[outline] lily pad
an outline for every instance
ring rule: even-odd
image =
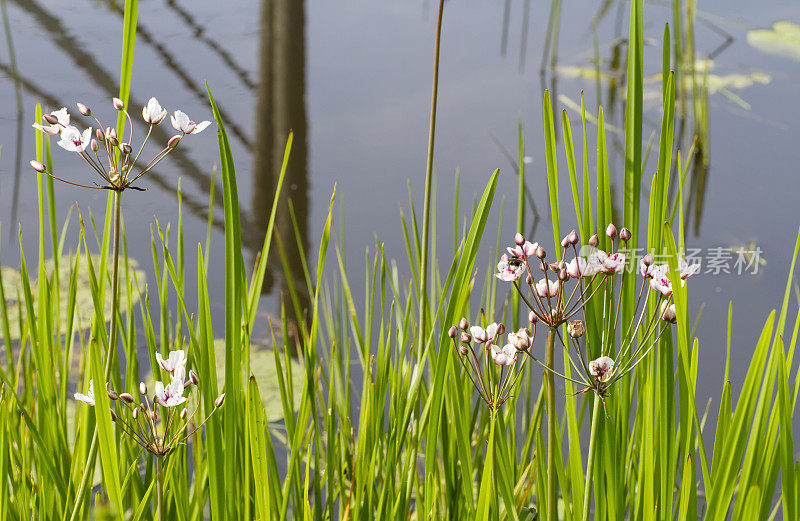
[[[8,267],[0,268],[5,295],[5,301],[10,327],[11,339],[20,338],[20,313],[25,314],[22,277],[19,271]],[[81,256],[79,261],[76,294],[74,331],[78,331],[89,327],[95,313],[86,254]],[[67,318],[67,304],[71,274],[74,264],[75,258],[72,254],[60,256],[58,269],[59,277],[60,321],[63,325]],[[128,275],[132,282],[137,279],[139,288],[143,289],[146,281],[146,273],[138,267],[138,262],[134,259],[128,258]],[[127,288],[124,262],[120,260],[120,300],[124,311],[127,301]],[[111,320],[112,298],[110,288],[106,287],[104,313],[106,321]],[[52,258],[44,261],[48,277],[52,277],[55,264]],[[91,255],[92,264],[95,270],[99,269],[101,258],[99,254]],[[34,299],[38,298],[38,280],[31,280],[31,289]],[[134,282],[133,285],[132,303],[136,304],[141,296]]]
[[[273,350],[265,347],[260,347],[251,352],[251,370],[256,379],[265,406],[267,421],[272,422],[283,420],[284,416]],[[291,386],[293,394],[293,411],[298,410],[304,381],[305,370],[302,364],[294,358],[291,358],[291,367],[292,375],[291,382],[287,381],[286,384]],[[225,365],[225,351],[226,345],[224,339],[214,339],[217,375],[220,389],[224,381]],[[282,355],[280,362],[284,363],[285,359]],[[282,366],[285,375],[287,367]]]
[[[747,42],[753,47],[761,51],[800,61],[800,25],[789,21],[780,21],[773,24],[772,29],[759,29],[747,31]]]

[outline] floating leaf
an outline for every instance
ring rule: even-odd
[[[747,31],[747,42],[753,47],[764,52],[800,61],[800,25],[794,23],[789,21],[780,21],[773,24],[772,29],[759,29]]]
[[[90,327],[95,312],[86,255],[81,255],[79,263],[76,295],[74,332]],[[24,302],[21,307],[19,299],[23,299],[22,280],[20,272],[12,268],[2,266],[1,272],[12,339],[18,339],[20,335],[19,321],[21,311],[24,315]],[[66,321],[70,278],[75,259],[74,255],[62,255],[59,261],[59,304],[60,320],[62,324]],[[139,287],[143,289],[147,274],[138,268],[138,262],[134,259],[128,258],[129,276],[132,282],[138,280]],[[126,278],[124,273],[125,265],[120,261],[120,299],[123,313],[127,302]],[[104,301],[104,315],[107,321],[111,319],[111,287],[107,287]],[[49,278],[53,276],[54,259],[47,259],[44,264]],[[99,268],[101,259],[100,255],[90,255],[95,271]],[[31,281],[31,288],[34,299],[38,298],[37,281]],[[141,294],[135,290],[137,284],[133,283],[134,293],[131,297],[134,305],[138,300]],[[38,309],[35,302],[34,309]]]
[[[272,422],[282,420],[284,416],[274,357],[273,350],[265,347],[257,347],[251,353],[251,370],[257,381],[259,389],[265,405],[267,421]],[[294,400],[293,411],[299,408],[305,373],[304,367],[293,357],[291,361],[292,380],[286,384],[292,386]],[[215,339],[215,354],[218,380],[220,389],[224,380],[225,356],[225,339]],[[250,375],[242,375],[246,379]],[[286,368],[282,367],[285,375]]]

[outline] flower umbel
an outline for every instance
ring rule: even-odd
[[[151,98],[142,111],[142,116],[149,129],[137,152],[133,143],[133,122],[122,101],[114,97],[112,102],[113,107],[125,115],[129,130],[126,136],[127,141],[121,141],[122,135],[118,137],[114,128],[104,126],[90,108],[81,103],[76,104],[80,115],[93,119],[99,127],[93,140],[92,135],[92,127],[87,127],[82,131],[76,126],[70,124],[70,115],[66,108],[43,115],[43,122],[34,124],[35,128],[49,135],[60,135],[59,146],[69,152],[76,152],[105,183],[91,185],[69,181],[53,175],[39,161],[30,163],[37,172],[44,173],[60,181],[76,186],[93,189],[105,189],[121,192],[129,188],[142,191],[146,190],[132,184],[152,169],[177,146],[182,135],[198,133],[210,124],[209,120],[196,125],[182,111],[175,111],[173,118],[173,126],[184,133],[176,140],[172,139],[144,166],[136,165],[150,137],[153,126],[157,125],[167,116],[167,111],[161,107],[156,98]]]
[[[521,233],[515,234],[514,243],[500,259],[496,277],[505,282],[511,282],[515,291],[527,307],[533,335],[524,328],[509,334],[505,345],[498,339],[503,333],[501,323],[469,327],[465,318],[449,332],[460,355],[459,359],[482,398],[491,408],[496,408],[505,401],[525,359],[529,357],[550,372],[585,387],[581,392],[594,391],[603,401],[615,382],[630,372],[657,344],[665,328],[676,321],[675,307],[672,303],[672,285],[668,265],[654,265],[652,255],[647,255],[639,264],[640,283],[634,308],[622,319],[622,298],[625,281],[632,279],[636,285],[637,271],[624,276],[630,257],[628,242],[632,237],[631,231],[624,227],[619,230],[611,222],[606,228],[603,240],[610,250],[600,249],[601,241],[597,233],[581,246],[578,235],[574,229],[561,240],[557,261],[549,263],[545,249],[538,244],[525,240]],[[539,323],[544,324],[565,347],[575,371],[568,377],[555,371],[550,363],[544,364],[534,356],[532,349],[536,328]],[[585,319],[576,319],[595,296],[603,299],[601,325],[593,330],[601,332],[599,357],[590,360],[585,346],[587,329]],[[678,263],[682,283],[699,269],[699,265],[690,265],[679,256]],[[482,364],[473,345],[484,344]],[[566,323],[566,334],[562,338],[561,326]],[[496,367],[500,366],[499,376]]]
[[[172,374],[168,385],[160,381],[155,381],[155,391],[150,402],[147,396],[147,387],[142,381],[138,387],[141,399],[137,402],[132,393],[107,390],[112,402],[111,416],[118,428],[147,451],[160,456],[168,453],[186,441],[194,432],[201,428],[222,405],[224,395],[220,395],[215,401],[212,410],[206,412],[206,417],[198,424],[194,423],[194,418],[199,409],[199,400],[195,399],[190,402],[191,389],[197,389],[195,394],[199,395],[199,378],[194,371],[189,371],[189,379],[185,381],[186,375],[186,360],[183,350],[171,351],[169,358],[165,360],[157,354],[158,364]],[[95,406],[93,381],[90,381],[87,394],[76,392],[73,398],[90,406]],[[196,404],[193,410],[177,407],[192,402]],[[185,395],[188,389],[190,396]]]
[[[500,341],[505,329],[503,323],[491,323],[484,328],[480,326],[470,326],[464,317],[458,324],[451,327],[447,334],[452,338],[461,363],[484,402],[493,409],[499,408],[510,396],[510,392],[522,372],[522,366],[525,360],[523,356],[533,344],[535,333],[535,324],[532,333],[523,328],[508,334],[506,343],[501,347]]]

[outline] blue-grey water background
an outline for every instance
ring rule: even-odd
[[[238,175],[246,263],[251,264],[261,243],[286,133],[296,131],[288,186],[306,242],[314,255],[334,184],[337,192],[337,227],[346,229],[348,263],[355,296],[363,293],[363,253],[379,236],[391,257],[404,258],[398,206],[408,207],[408,185],[420,201],[424,182],[436,3],[428,1],[294,1],[234,2],[141,0],[131,95],[133,116],[152,95],[170,111],[179,108],[196,120],[212,119],[205,92],[207,81],[227,120]],[[757,274],[700,274],[691,281],[691,312],[704,308],[697,330],[700,341],[698,404],[719,396],[723,382],[728,301],[735,300],[731,378],[737,389],[768,311],[780,304],[800,218],[798,165],[800,106],[797,102],[800,62],[756,50],[747,43],[746,32],[782,20],[800,21],[800,4],[791,0],[753,1],[700,2],[696,35],[698,57],[703,58],[731,40],[714,58],[713,74],[768,75],[769,81],[708,96],[708,167],[703,195],[688,210],[687,246],[694,248],[759,247],[764,261]],[[456,170],[460,170],[462,209],[481,190],[494,167],[501,170],[496,199],[507,198],[503,235],[510,241],[514,231],[516,173],[503,148],[516,158],[518,117],[524,125],[527,181],[541,218],[533,238],[551,244],[542,131],[542,88],[553,89],[559,112],[585,90],[587,111],[597,112],[595,79],[574,78],[574,68],[593,68],[592,21],[601,4],[584,0],[563,2],[556,69],[539,75],[550,2],[529,2],[518,0],[481,2],[450,0],[446,5],[442,44],[436,143],[440,251],[448,255],[451,248],[452,185]],[[17,230],[20,225],[27,255],[35,255],[38,209],[35,176],[26,164],[34,157],[33,109],[36,101],[54,109],[81,101],[111,122],[110,98],[117,93],[121,48],[122,12],[118,1],[6,0],[22,95],[23,123],[19,125],[9,48],[0,41],[0,146],[0,221],[2,225],[1,264],[18,266]],[[142,183],[150,190],[125,194],[128,245],[153,282],[149,245],[152,223],[177,222],[176,188],[182,180],[188,281],[194,280],[194,250],[206,237],[208,189],[219,152],[212,129],[184,141],[182,154],[168,158]],[[650,93],[659,95],[663,24],[673,17],[669,3],[645,3],[645,81]],[[611,1],[597,29],[602,68],[607,71],[616,49],[624,66],[628,3]],[[214,228],[209,281],[217,331],[223,331],[223,229]],[[72,205],[102,216],[107,194],[55,185],[59,223]],[[67,179],[91,179],[79,159],[54,147],[54,167]],[[603,83],[603,101],[610,124],[621,127],[625,103]],[[272,270],[261,310],[277,314],[282,275]],[[658,130],[660,103],[646,96],[645,139]],[[620,137],[609,134],[612,180],[621,185]],[[575,222],[567,184],[563,184],[561,223],[566,232]],[[499,203],[489,223],[483,263],[488,263],[498,224]],[[590,124],[590,172],[594,172],[594,126]],[[655,151],[645,169],[645,188],[655,168]],[[578,114],[568,108],[576,140],[580,130]],[[564,174],[563,141],[559,141],[560,168]],[[222,210],[218,203],[214,218],[221,223]]]

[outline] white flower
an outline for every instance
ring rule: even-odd
[[[492,340],[496,336],[498,329],[498,324],[493,322],[484,329],[479,326],[473,326],[470,328],[470,332],[474,340],[478,343],[483,343]]]
[[[596,265],[590,265],[584,257],[577,257],[569,262],[566,267],[567,272],[570,277],[575,278],[589,277],[594,276],[597,272]]]
[[[681,279],[684,280],[700,271],[701,265],[698,261],[698,263],[688,264],[684,258],[680,257],[678,259],[678,265],[680,273]]]
[[[618,253],[607,254],[600,260],[605,269],[609,273],[618,273],[622,272],[625,268],[626,262],[626,255],[622,253],[616,252]]]
[[[544,278],[536,283],[536,292],[540,298],[554,297],[558,294],[559,290],[559,280],[551,281],[545,278]]]
[[[614,360],[607,356],[603,356],[589,362],[589,373],[601,382],[607,382],[612,377],[614,368]]]
[[[50,135],[55,135],[59,133],[63,127],[68,127],[70,120],[70,116],[67,111],[66,107],[48,114],[57,117],[57,123],[52,125],[48,125],[32,124],[33,127]]]
[[[604,263],[607,257],[607,253],[603,251],[594,249],[588,256],[587,261],[587,269],[591,274],[602,273],[606,271]]]
[[[210,125],[210,121],[204,121],[197,123],[189,119],[188,115],[177,109],[171,117],[171,122],[174,129],[187,134],[196,134],[200,132]]]
[[[74,393],[74,399],[82,402],[90,406],[94,406],[95,402],[93,384],[93,380],[90,380],[89,384],[89,388],[87,394],[78,393],[78,392]]]
[[[161,405],[165,407],[171,407],[179,405],[183,403],[187,400],[183,395],[184,389],[184,384],[185,370],[183,366],[178,366],[172,376],[170,384],[165,387],[163,383],[159,381],[155,382],[155,400]]]
[[[143,107],[142,114],[144,121],[153,125],[157,125],[167,116],[167,111],[163,109],[155,97],[151,97],[145,107]]]
[[[171,372],[175,371],[179,367],[185,368],[187,361],[184,350],[176,350],[171,352],[170,352],[168,357],[165,361],[160,353],[156,353],[156,360],[161,367],[166,371]]]
[[[491,348],[491,355],[493,360],[497,365],[506,366],[510,366],[514,364],[516,360],[517,350],[512,344],[506,344],[502,349],[492,343]]]
[[[497,278],[506,282],[515,281],[521,277],[524,270],[524,261],[516,257],[509,259],[507,255],[503,254],[501,257],[500,261],[497,265],[498,272],[496,275]]]
[[[69,151],[81,153],[90,144],[91,140],[92,131],[91,127],[87,128],[82,134],[75,126],[66,126],[61,132],[61,138],[57,144],[67,151]]]
[[[534,255],[538,247],[538,243],[532,243],[526,240],[522,246],[516,245],[512,248],[513,247],[507,247],[507,250],[512,257],[516,257],[521,258],[529,257]]]
[[[650,281],[650,287],[654,290],[660,292],[663,296],[668,297],[672,295],[672,283],[668,276],[666,272],[657,272]]]

